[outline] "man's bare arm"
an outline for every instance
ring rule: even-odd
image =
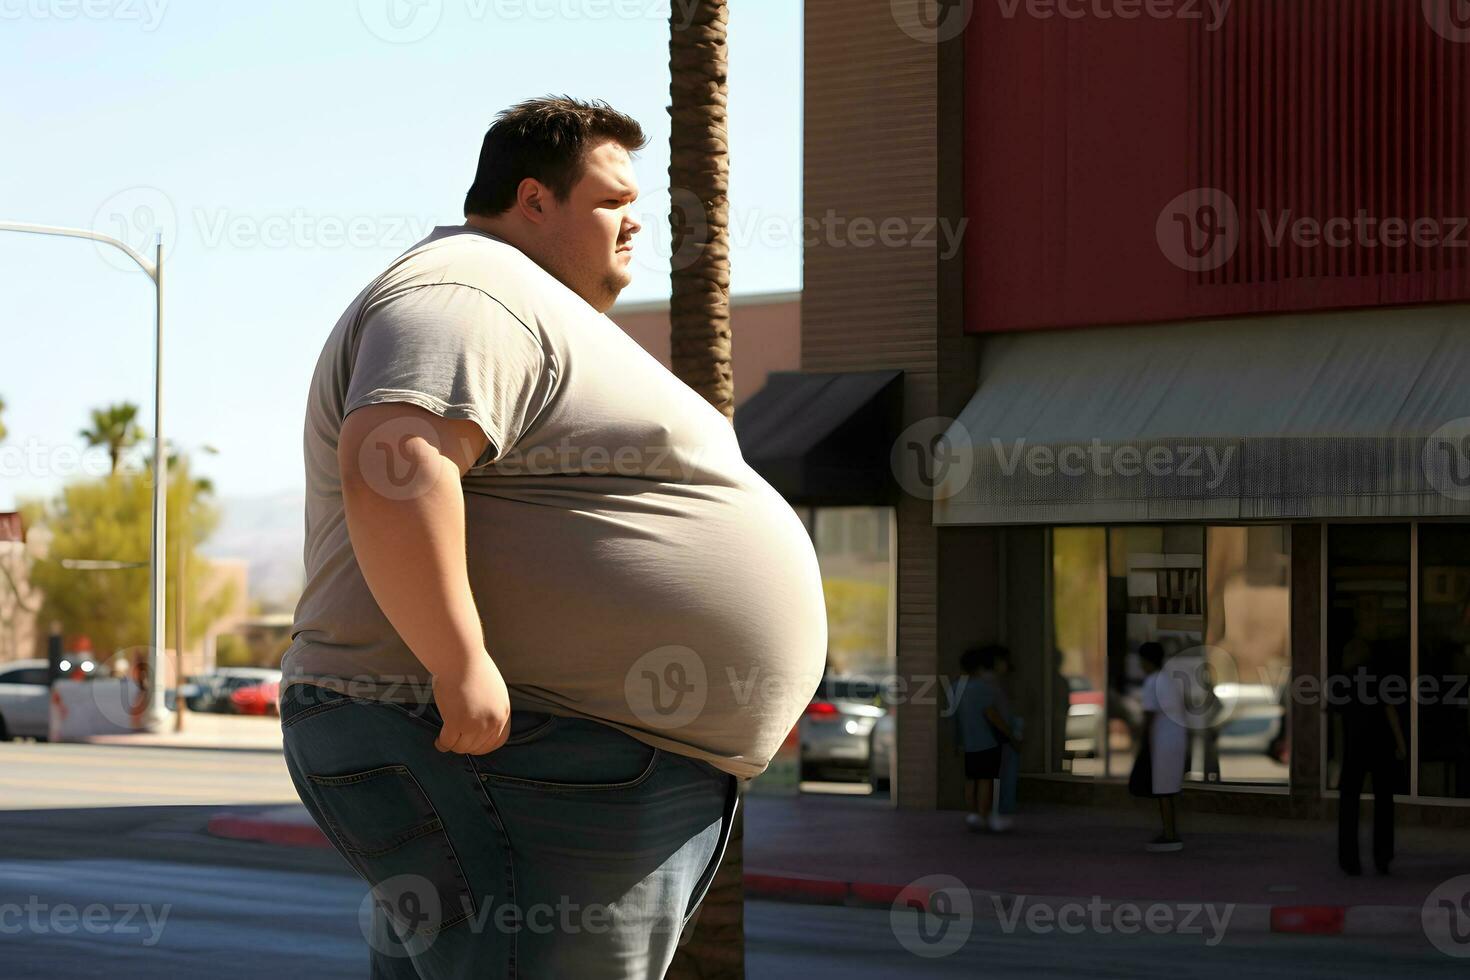
[[[346,416],[339,438],[338,457],[347,526],[353,550],[374,599],[417,658],[435,678],[434,699],[445,722],[437,743],[439,750],[481,755],[503,744],[508,730],[509,704],[504,682],[485,648],[480,618],[470,589],[467,569],[464,502],[460,480],[489,443],[474,421],[446,419],[413,405],[395,402],[364,406]]]

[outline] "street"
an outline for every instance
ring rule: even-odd
[[[271,753],[12,743],[0,748],[0,926],[5,952],[0,975],[8,979],[71,976],[243,978],[265,976],[357,977],[365,974],[366,947],[356,919],[367,891],[330,851],[217,839],[203,832],[207,819],[225,803],[272,803],[293,798],[280,761]],[[888,910],[751,901],[747,905],[748,976],[759,978],[1023,977],[1128,977],[1168,972],[1187,962],[1192,975],[1204,977],[1354,977],[1463,975],[1463,963],[1436,952],[1423,940],[1229,933],[1213,947],[1202,936],[1030,933],[984,916],[963,925],[965,941],[947,955],[927,958],[907,949]]]
[[[0,887],[7,903],[30,902],[42,907],[100,905],[111,911],[141,905],[153,911],[97,934],[13,928],[17,915],[0,921],[5,937],[5,977],[107,976],[124,980],[161,976],[229,979],[265,976],[362,977],[366,972],[366,949],[355,919],[365,891],[354,878],[334,872],[176,862],[159,855],[144,860],[110,857],[0,861]],[[1202,977],[1306,977],[1461,976],[1464,966],[1417,944],[1269,936],[1235,938],[1208,950],[1182,937],[1008,936],[994,923],[979,924],[966,944],[950,956],[925,960],[905,950],[893,936],[887,911],[751,902],[746,906],[749,977],[873,980],[895,977],[1134,977],[1166,972],[1188,960],[1191,975]],[[134,850],[137,836],[121,838]]]

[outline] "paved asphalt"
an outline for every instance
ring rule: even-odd
[[[356,920],[366,891],[333,853],[216,839],[204,834],[205,823],[221,802],[270,802],[282,800],[278,761],[267,754],[15,743],[0,748],[0,979],[107,976],[111,980],[138,978],[364,977],[367,950]],[[1212,978],[1390,977],[1465,977],[1470,963],[1444,956],[1422,939],[1383,940],[1232,934],[1213,947],[1200,936],[1028,933],[987,919],[956,926],[947,956],[925,957],[940,947],[915,940],[911,922],[887,911],[749,902],[747,973],[754,980],[885,980],[896,977],[1126,977],[1172,975]],[[186,798],[207,799],[214,805],[169,803]]]

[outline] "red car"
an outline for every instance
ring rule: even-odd
[[[235,713],[246,715],[279,715],[280,684],[276,681],[265,681],[238,688],[231,693],[230,698]]]

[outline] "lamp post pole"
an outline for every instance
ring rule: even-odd
[[[149,731],[161,728],[166,712],[162,648],[165,636],[165,563],[167,474],[164,450],[162,385],[163,325],[163,247],[161,234],[155,235],[155,257],[151,262],[127,244],[117,239],[91,230],[0,221],[0,231],[87,239],[115,247],[132,259],[153,280],[155,295],[154,407],[153,508],[153,531],[150,552],[150,640],[148,660],[148,700],[140,723]]]

